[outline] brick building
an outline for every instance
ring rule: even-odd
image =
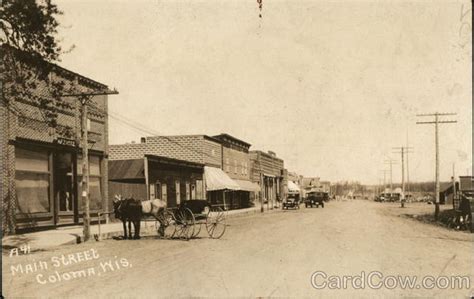
[[[160,136],[142,137],[140,143],[136,143],[116,145],[110,145],[110,153],[109,158],[111,161],[118,160],[141,159],[147,155],[159,156],[204,165],[204,174],[203,178],[204,189],[201,198],[209,200],[212,204],[221,206],[227,209],[242,207],[242,194],[232,193],[238,190],[244,192],[241,181],[248,182],[247,187],[258,188],[249,181],[244,179],[248,176],[248,156],[247,152],[250,145],[244,142],[238,143],[241,147],[237,149],[235,144],[231,146],[230,144],[223,145],[222,136],[212,137],[205,135],[179,135],[177,136]],[[229,173],[224,172],[226,161],[224,157],[225,156],[232,160],[232,171],[229,167]],[[230,174],[235,180],[231,179]],[[114,186],[113,182],[110,186]]]
[[[109,192],[111,195],[120,194],[126,198],[131,197],[138,199],[161,199],[167,202],[168,207],[174,207],[186,200],[197,199],[202,199],[204,195],[204,188],[203,179],[204,165],[202,164],[158,156],[145,154],[143,157],[134,159],[114,160],[109,161]]]
[[[270,151],[266,153],[262,151],[249,151],[251,175],[250,176],[251,181],[259,184],[262,189],[262,194],[263,198],[259,199],[257,198],[254,200],[258,200],[267,205],[267,209],[273,209],[273,207],[277,207],[284,196],[284,187],[283,183],[284,179],[284,161],[277,157],[275,153]]]
[[[212,167],[222,168],[222,151],[220,141],[206,135],[181,135],[177,136],[160,136],[142,137],[140,143],[136,143],[113,145],[109,145],[109,160],[119,160],[143,158],[145,154],[149,154],[203,164]]]
[[[250,177],[250,169],[249,171],[250,163],[249,152],[250,144],[227,134],[221,134],[213,137],[221,142],[222,148],[222,168],[225,173],[239,185],[240,189],[238,190],[230,190],[226,195],[226,204],[228,204],[230,209],[247,208],[254,204],[250,200],[250,195],[252,192],[252,197],[255,198],[255,193],[260,191],[260,187],[256,184],[251,182]]]
[[[80,141],[81,127],[81,105],[77,98],[69,97],[64,98],[64,107],[59,108],[56,128],[51,127],[45,119],[42,111],[34,101],[22,99],[6,99],[2,97],[0,104],[0,166],[1,187],[0,194],[3,200],[2,209],[2,228],[4,233],[13,233],[20,229],[69,224],[77,224],[82,222],[82,199],[80,195],[82,175],[82,158]],[[108,143],[107,95],[91,97],[89,104],[95,108],[89,109],[88,118],[90,177],[90,207],[92,221],[97,216],[97,212],[102,211],[107,208],[107,165]],[[51,80],[61,81],[80,93],[100,92],[109,91],[106,85],[52,64]],[[33,93],[45,95],[46,83],[39,81]]]

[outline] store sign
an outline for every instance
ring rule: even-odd
[[[76,142],[75,140],[66,138],[58,137],[54,142],[60,145],[71,146],[76,146]]]

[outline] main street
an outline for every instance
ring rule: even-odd
[[[228,219],[229,228],[223,238],[218,240],[208,239],[202,231],[201,238],[189,241],[161,240],[151,236],[136,240],[110,240],[63,247],[50,251],[9,258],[5,251],[3,255],[3,288],[7,297],[42,296],[61,298],[68,297],[140,297],[185,296],[210,297],[235,296],[316,297],[324,295],[389,296],[446,296],[450,295],[467,296],[471,290],[431,289],[417,288],[410,290],[400,288],[372,290],[367,286],[361,291],[350,286],[343,290],[315,289],[311,283],[311,275],[317,271],[322,271],[329,275],[359,275],[363,272],[378,271],[385,276],[392,275],[415,275],[420,278],[427,275],[436,277],[453,275],[470,276],[472,286],[473,262],[472,235],[426,224],[398,216],[411,208],[401,209],[396,205],[384,204],[365,201],[353,201],[337,202],[331,201],[325,208],[282,211],[244,216]],[[73,254],[92,249],[100,258],[87,261],[75,259],[66,266],[54,267],[50,261],[53,256],[59,258],[63,254]],[[93,267],[97,270],[94,275],[52,283],[47,278],[57,271],[61,273],[86,269]],[[11,265],[25,265],[34,261],[48,261],[48,268],[30,273],[11,273]],[[107,263],[109,259],[113,262],[104,267],[105,272],[100,271],[100,263]],[[39,273],[43,284],[36,282]],[[323,280],[321,275],[316,281],[319,285]]]

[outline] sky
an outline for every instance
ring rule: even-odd
[[[458,120],[455,124],[439,125],[440,180],[450,180],[454,168],[456,175],[470,174],[472,162],[472,85],[471,6],[469,1],[434,0],[430,1],[300,1],[264,0],[260,19],[257,1],[209,1],[118,1],[55,0],[61,11],[59,35],[64,49],[75,46],[73,50],[62,55],[60,65],[118,90],[120,95],[109,96],[109,109],[111,113],[109,143],[114,144],[136,141],[149,134],[174,135],[198,134],[215,135],[225,132],[251,144],[253,150],[273,151],[284,160],[285,168],[305,176],[316,176],[329,181],[351,180],[368,184],[379,183],[383,178],[383,170],[390,167],[385,161],[393,158],[393,183],[401,181],[401,156],[392,148],[410,145],[414,151],[408,155],[410,181],[432,181],[435,176],[435,130],[433,125],[417,125],[416,121],[431,121],[434,117],[416,117],[422,113],[448,112],[457,114],[440,118]],[[140,131],[117,119],[128,118],[139,124]]]

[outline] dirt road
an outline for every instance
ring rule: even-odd
[[[367,285],[359,290],[349,283],[345,289],[315,288],[312,284],[312,274],[321,271],[328,275],[325,279],[322,273],[314,276],[313,284],[320,287],[330,275],[361,276],[377,270],[379,274],[373,277],[376,285],[389,275],[414,275],[420,280],[427,275],[435,277],[457,275],[470,277],[470,285],[474,287],[473,272],[473,239],[471,234],[453,231],[421,223],[398,216],[402,211],[397,206],[364,201],[347,202],[331,202],[324,208],[304,209],[246,216],[230,219],[228,230],[222,239],[214,240],[204,237],[190,241],[160,240],[150,237],[135,241],[117,241],[113,240],[63,247],[51,251],[10,258],[4,252],[3,259],[3,282],[4,294],[8,297],[40,296],[57,297],[133,297],[196,296],[200,297],[257,296],[292,297],[349,296],[469,296],[471,289],[425,289],[419,285],[410,290],[397,286],[393,290],[383,286],[376,291]],[[72,259],[66,255],[73,254]]]

